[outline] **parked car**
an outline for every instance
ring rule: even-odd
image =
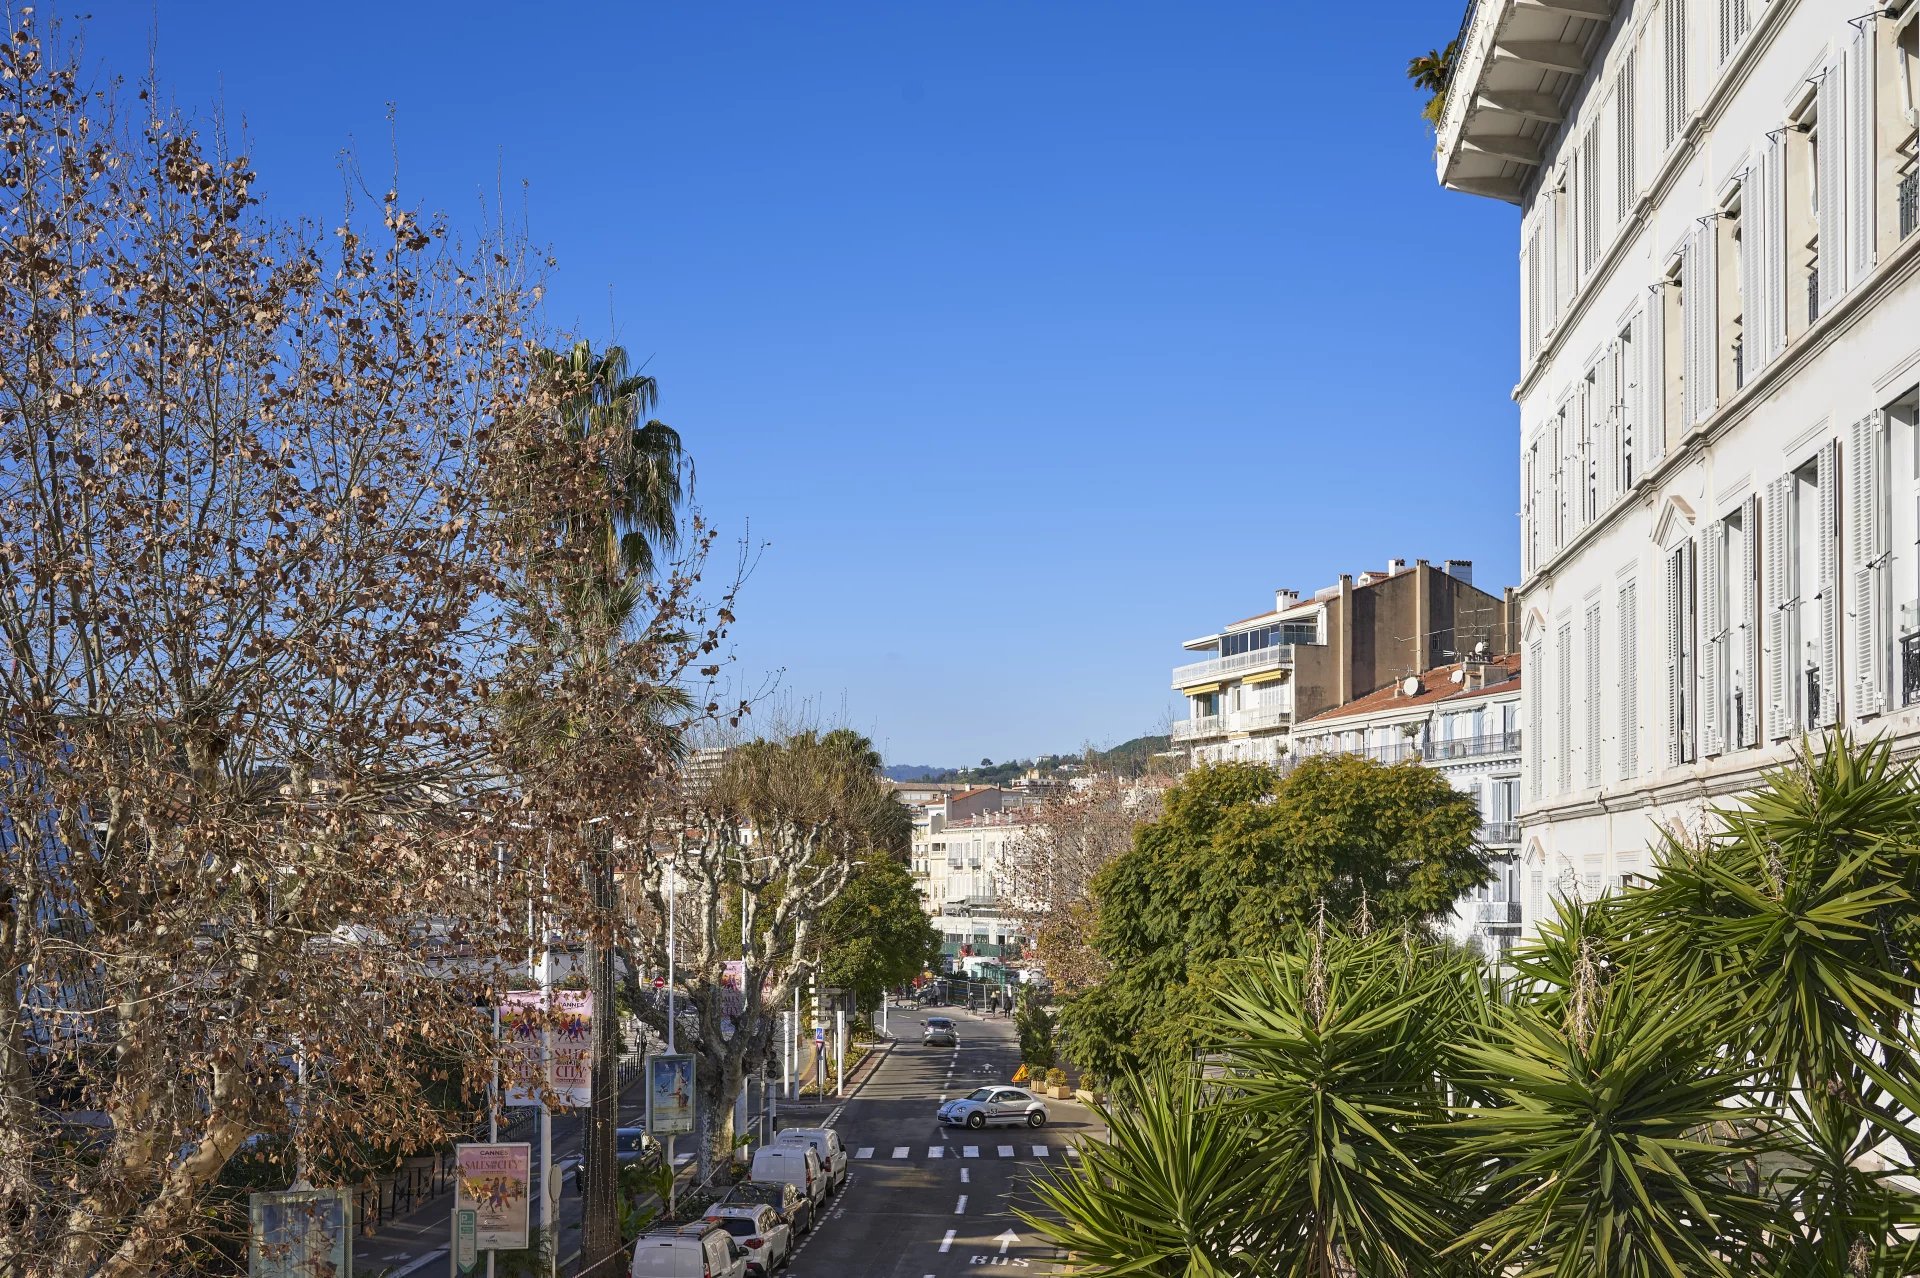
[[[957,1047],[959,1043],[957,1028],[951,1019],[944,1017],[929,1017],[923,1023],[922,1045]]]
[[[643,1162],[659,1164],[662,1154],[661,1147],[643,1127],[620,1127],[615,1132],[615,1157],[617,1169]],[[585,1194],[586,1164],[584,1158],[573,1163],[573,1179],[576,1190]]]
[[[962,1126],[978,1129],[991,1125],[1024,1125],[1036,1128],[1044,1126],[1048,1116],[1045,1106],[1039,1099],[1023,1089],[1007,1086],[980,1087],[965,1097],[950,1101],[940,1106],[937,1112],[939,1121],[946,1126]]]
[[[818,1155],[810,1144],[776,1144],[764,1146],[754,1154],[749,1178],[756,1181],[783,1181],[793,1185],[808,1197],[816,1211],[824,1204],[828,1191],[827,1176]]]
[[[703,1220],[676,1228],[647,1232],[636,1241],[630,1268],[630,1278],[747,1278],[748,1254],[736,1244],[730,1232],[719,1223]]]
[[[776,1138],[778,1144],[806,1144],[811,1146],[819,1157],[828,1178],[829,1193],[833,1192],[846,1183],[851,1165],[848,1154],[837,1132],[830,1128],[817,1127],[781,1129]]]
[[[793,1238],[791,1227],[775,1209],[765,1204],[739,1203],[735,1204],[717,1204],[708,1208],[706,1218],[721,1225],[747,1253],[748,1271],[764,1278],[791,1261]]]
[[[812,1199],[803,1190],[788,1182],[749,1180],[733,1185],[719,1200],[722,1204],[759,1203],[770,1206],[782,1214],[797,1237],[811,1234],[815,1218]]]

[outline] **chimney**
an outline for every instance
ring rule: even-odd
[[[1473,580],[1472,569],[1472,560],[1449,559],[1444,561],[1443,571],[1449,576],[1464,584],[1471,585]]]
[[[1396,575],[1406,570],[1407,564],[1405,558],[1392,558],[1387,561],[1386,575],[1391,576]]]
[[[1299,591],[1288,589],[1276,589],[1275,594],[1275,611],[1283,611],[1298,604],[1300,600]]]

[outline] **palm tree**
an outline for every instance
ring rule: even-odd
[[[1415,87],[1429,93],[1429,99],[1422,111],[1422,117],[1436,128],[1444,114],[1446,96],[1458,51],[1459,42],[1457,37],[1442,50],[1432,50],[1409,61],[1406,75]]]

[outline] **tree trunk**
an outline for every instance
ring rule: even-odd
[[[591,1048],[591,1095],[583,1145],[583,1168],[586,1178],[582,1209],[581,1268],[598,1274],[606,1268],[595,1269],[618,1249],[620,1242],[616,1205],[617,1185],[616,1135],[618,1123],[617,1030],[611,927],[602,926],[590,944],[588,980],[593,1000]],[[610,912],[613,904],[613,880],[610,850],[599,846],[600,839],[589,836],[589,869],[596,908]]]

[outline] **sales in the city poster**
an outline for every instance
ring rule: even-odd
[[[249,1272],[251,1278],[352,1278],[351,1201],[349,1191],[341,1189],[300,1189],[251,1194],[249,1204],[250,1241]]]
[[[522,1142],[459,1144],[456,1148],[455,1219],[462,1210],[475,1211],[478,1250],[518,1250],[529,1245],[531,1144]]]
[[[591,1056],[593,1001],[590,991],[552,990],[549,997],[540,991],[509,991],[501,1008],[500,1052],[506,1106],[531,1106],[540,1104],[543,1092],[546,1102],[554,1108],[586,1108],[591,1102]]]
[[[656,1135],[673,1135],[691,1133],[694,1129],[694,1058],[686,1054],[656,1054],[646,1059],[648,1130]]]

